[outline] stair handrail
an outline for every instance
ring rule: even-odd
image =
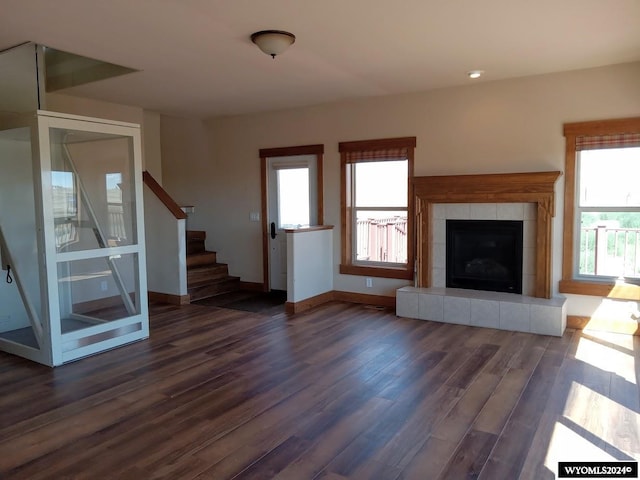
[[[107,239],[99,223],[91,202],[77,169],[67,145],[63,143],[63,151],[71,169],[74,175],[77,180],[80,193],[88,214],[94,226],[93,230],[100,247],[107,247]],[[136,314],[136,308],[127,290],[119,270],[114,260],[109,255],[107,262],[112,273],[117,287],[128,314],[132,316]]]
[[[3,263],[2,267],[8,265],[12,270],[13,279],[17,287],[32,328],[34,331],[39,348],[42,348],[43,331],[43,327],[36,310],[23,287],[18,270],[15,266],[15,264],[2,230],[0,225],[0,250],[2,250],[2,259]]]
[[[156,196],[178,220],[187,218],[187,215],[166,191],[153,177],[148,171],[143,171],[143,180],[144,182]]]

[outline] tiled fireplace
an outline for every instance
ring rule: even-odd
[[[446,287],[446,220],[515,220],[523,222],[523,253],[522,276],[522,294],[530,296],[535,296],[535,268],[536,252],[535,248],[536,232],[536,205],[532,203],[440,203],[432,205],[432,218],[431,222],[432,240],[432,252],[431,275],[433,287]]]
[[[528,174],[482,175],[441,177],[417,177],[414,182],[419,222],[418,287],[404,287],[397,291],[397,314],[404,317],[561,336],[566,325],[566,302],[564,298],[550,298],[551,252],[551,221],[553,214],[553,186],[560,172],[541,172]],[[522,295],[518,294],[451,288],[446,288],[446,220],[514,220],[523,222],[523,242]]]

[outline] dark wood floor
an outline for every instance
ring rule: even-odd
[[[557,338],[396,318],[393,313],[344,303],[331,303],[305,314],[271,316],[207,306],[152,306],[151,339],[51,370],[0,352],[0,479],[232,479],[430,479],[434,478],[551,479],[558,460],[640,459],[638,367],[639,337],[568,331],[563,338]]]

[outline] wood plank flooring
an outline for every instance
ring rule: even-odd
[[[463,479],[553,479],[559,460],[640,459],[639,337],[571,330],[559,338],[398,318],[391,312],[336,301],[302,314],[273,316],[200,305],[183,306],[151,305],[151,339],[52,369],[0,352],[0,479],[317,479],[332,480]]]

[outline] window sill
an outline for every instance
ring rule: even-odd
[[[640,300],[640,286],[622,281],[617,281],[601,282],[577,280],[569,279],[571,280],[561,280],[559,283],[559,289],[560,293],[574,294],[596,296],[616,299],[633,300],[637,301]]]
[[[413,271],[405,268],[375,267],[356,265],[350,265],[340,264],[340,273],[344,274],[364,276],[388,278],[409,280],[413,280]]]

